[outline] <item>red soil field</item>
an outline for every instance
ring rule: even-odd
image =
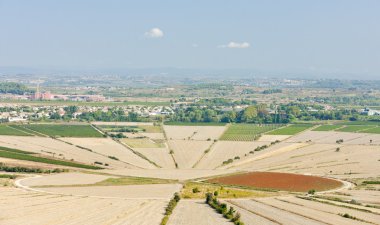
[[[207,182],[223,184],[230,185],[251,187],[256,188],[269,189],[289,191],[302,192],[306,192],[312,189],[319,191],[323,191],[338,188],[343,185],[341,182],[331,179],[314,176],[301,175],[295,174],[286,173],[266,172],[251,172],[249,173],[241,174],[222,177],[207,180]]]

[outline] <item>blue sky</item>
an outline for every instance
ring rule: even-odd
[[[114,0],[0,0],[0,67],[21,67],[74,69],[90,69],[160,68],[164,67],[206,69],[249,69],[262,71],[337,74],[350,74],[374,77],[380,76],[380,0],[317,0],[290,0],[284,1],[264,0],[260,1],[248,0],[179,0],[175,1],[161,0],[118,1]]]

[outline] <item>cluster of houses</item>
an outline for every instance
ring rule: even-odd
[[[0,120],[7,122],[19,122],[26,121],[30,119],[47,118],[54,114],[59,114],[59,116],[63,116],[67,114],[66,107],[68,107],[63,105],[57,106],[58,105],[46,106],[37,106],[17,105],[9,103],[0,104]],[[87,112],[107,112],[115,110],[123,110],[126,115],[131,112],[137,113],[140,116],[145,117],[163,115],[169,115],[174,113],[173,108],[168,106],[134,106],[119,106],[115,107],[101,106],[77,106],[76,112],[72,113],[72,119],[76,119],[80,115]]]
[[[361,110],[361,114],[369,116],[379,116],[380,114],[380,110],[374,110],[369,108],[365,108]]]

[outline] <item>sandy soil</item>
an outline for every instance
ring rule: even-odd
[[[210,206],[206,205],[203,201],[181,200],[176,207],[173,213],[169,218],[168,225],[217,225],[231,225],[232,223],[227,220],[228,219],[223,218],[221,214],[217,214]]]
[[[278,152],[279,154],[264,158],[260,158],[248,163],[236,167],[239,168],[249,170],[260,170],[284,172],[294,172],[302,174],[325,175],[340,178],[371,177],[375,177],[380,175],[380,170],[376,169],[375,165],[380,162],[376,161],[380,158],[380,153],[377,146],[349,145],[325,144],[312,144],[307,146],[290,151]],[[339,152],[335,152],[337,148],[340,148]]]
[[[373,224],[379,223],[380,219],[380,214],[375,214],[347,208],[311,201],[306,200],[297,198],[292,196],[288,196],[286,197],[279,197],[275,199],[270,199],[266,200],[262,199],[264,201],[286,209],[289,208],[293,208],[298,211],[306,211],[310,209],[311,210],[307,213],[311,213],[310,211],[320,211],[326,213],[338,214],[343,212],[370,222],[375,223]],[[321,214],[320,219],[327,222],[329,217],[324,218]],[[366,210],[375,211],[377,209],[372,209],[367,207]],[[335,224],[339,224],[340,221],[336,220]],[[359,208],[361,206],[355,206],[351,205],[351,207],[355,207]],[[336,218],[333,215],[332,218]],[[301,208],[306,208],[303,210]],[[364,208],[366,207],[361,207]]]
[[[171,140],[173,141],[168,141],[169,148],[174,151],[174,155],[173,155],[178,165],[178,168],[184,169],[188,169],[193,167],[202,156],[204,153],[206,149],[208,149],[213,142],[211,141],[200,141],[178,140]]]
[[[273,142],[277,140],[282,141],[292,136],[290,135],[262,135],[259,139],[258,141],[271,142]]]
[[[169,149],[165,148],[135,148],[134,150],[138,152],[139,152],[145,156],[150,160],[154,162],[163,168],[170,168],[174,169],[175,167],[175,165],[171,155],[168,153],[170,152]]]
[[[359,144],[369,144],[369,140],[367,140],[363,137],[370,136],[372,136],[375,141],[375,142],[379,142],[380,136],[380,135],[371,135],[363,133],[355,133],[343,132],[323,131],[307,131],[300,134],[290,138],[285,141],[290,142],[305,142],[309,140],[311,140],[311,142],[322,144],[335,144],[337,140],[342,139],[344,140],[344,144],[348,143]]]
[[[197,164],[196,168],[207,169],[213,169],[222,165],[223,161],[225,161],[229,159],[233,159],[234,157],[239,156],[242,160],[246,154],[249,155],[249,152],[254,150],[256,147],[269,144],[269,142],[248,142],[228,141],[217,141],[210,150],[201,161]]]
[[[48,175],[38,177],[28,178],[30,179],[25,179],[20,182],[22,185],[31,186],[53,185],[67,185],[88,184],[92,184],[112,177],[113,176],[97,175],[93,174],[77,173],[62,173],[58,174]]]
[[[122,224],[135,225],[159,225],[163,216],[164,210],[167,204],[167,200],[129,200],[113,198],[114,199],[96,198],[87,198],[71,196],[64,196],[38,193],[25,191],[14,188],[0,188],[1,197],[0,202],[0,220],[2,225],[39,225],[43,224],[66,225],[72,224],[95,225],[118,225]]]
[[[275,198],[259,198],[261,199],[249,200],[233,200],[227,201],[233,206],[237,206],[246,210],[242,216],[242,220],[248,224],[255,224],[255,221],[251,221],[249,217],[244,215],[249,212],[267,220],[264,224],[285,224],[290,225],[319,224],[337,224],[348,225],[353,224],[352,220],[341,217],[338,213],[347,212],[345,208],[331,206],[334,210],[335,211],[326,210],[323,204],[323,208],[317,204],[315,206],[307,205],[299,205],[285,202],[278,200]],[[357,221],[355,221],[355,224],[370,224]],[[289,199],[285,198],[286,202]],[[310,203],[314,205],[314,202]]]
[[[208,139],[212,140],[217,139],[222,135],[226,128],[225,126],[164,126],[164,129],[166,133],[168,140],[204,140],[204,141]]]
[[[60,168],[63,169],[72,169],[72,167],[67,167],[63,166],[40,163],[36,162],[19,160],[6,158],[0,158],[0,163],[3,163],[8,166],[16,167],[16,166],[33,168],[50,169]]]
[[[148,185],[139,185],[117,186],[103,186],[81,187],[76,187],[42,188],[37,188],[35,189],[51,193],[70,195],[79,196],[85,196],[108,197],[113,197],[131,199],[170,199],[174,193],[179,191],[182,186],[179,184],[152,184]]]
[[[154,166],[146,160],[134,154],[131,150],[109,138],[62,138],[62,140],[84,147],[88,148],[97,153],[101,154],[105,157],[112,156],[117,157],[120,161],[142,168],[154,168]]]
[[[118,170],[103,170],[101,171],[110,174],[130,176],[150,177],[168,179],[173,179],[184,180],[200,178],[230,173],[236,172],[236,170],[218,170],[196,169],[147,169],[143,170],[135,169],[122,169]]]
[[[77,147],[73,145],[68,144],[61,141],[50,138],[44,137],[31,137],[9,136],[0,136],[0,146],[8,147],[37,153],[45,155],[52,157],[54,152],[54,157],[56,158],[69,160],[73,159],[75,161],[90,164],[92,164],[96,161],[104,163],[108,163],[110,167],[117,168],[136,168],[133,166],[129,166],[125,163],[118,161],[113,160],[107,157]]]
[[[140,133],[141,135],[147,137],[151,139],[165,139],[164,134],[162,133],[148,133],[142,132],[144,133]]]

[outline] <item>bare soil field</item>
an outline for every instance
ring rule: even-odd
[[[378,151],[378,146],[352,145],[323,144],[311,144],[291,151],[277,152],[278,154],[263,158],[257,157],[253,160],[236,166],[233,168],[252,170],[286,172],[291,172],[303,174],[324,175],[340,178],[372,177],[376,177],[380,175],[380,171],[376,167],[379,163],[378,159],[380,159],[380,151]]]
[[[51,170],[56,168],[65,169],[72,169],[72,167],[69,167],[57,165],[53,165],[44,163],[28,161],[14,159],[6,158],[0,158],[0,163],[4,163],[4,165],[14,167],[21,167],[36,168],[45,169],[49,169]]]
[[[288,197],[262,198],[251,200],[231,200],[227,201],[232,207],[238,207],[237,209],[242,212],[242,221],[248,224],[256,224],[249,216],[255,215],[255,217],[260,217],[264,222],[259,224],[330,224],[341,224],[345,225],[356,224],[378,224],[379,215],[364,212],[357,210],[315,202],[296,198],[297,197],[289,196]],[[367,222],[345,218],[340,215],[348,212],[349,215],[354,216]]]
[[[178,193],[182,185],[178,184],[150,184],[148,185],[138,185],[116,186],[102,186],[80,187],[60,187],[36,188],[36,190],[44,191],[44,192],[60,194],[78,196],[85,196],[92,197],[90,196],[101,197],[113,197],[129,199],[170,199],[176,191]]]
[[[352,142],[356,144],[370,144],[369,140],[367,140],[363,137],[370,136],[369,134],[361,133],[336,132],[330,131],[307,131],[303,133],[301,133],[301,134],[288,139],[287,142],[305,142],[311,140],[311,142],[315,143],[326,144],[333,144],[337,142],[335,141],[342,139],[344,143],[348,143]],[[380,135],[371,135],[378,143],[380,140]],[[359,143],[358,140],[363,140]]]
[[[159,142],[146,138],[124,138],[120,140],[129,146],[129,147],[134,148],[164,148],[165,146],[163,143]]]
[[[223,162],[229,159],[233,159],[237,156],[243,159],[245,155],[249,155],[250,151],[253,151],[256,147],[269,144],[269,142],[256,142],[234,141],[217,141],[212,147],[208,153],[202,159],[197,165],[196,168],[207,169],[213,169],[222,166]]]
[[[22,185],[29,186],[35,186],[56,185],[69,185],[90,184],[94,184],[94,183],[113,177],[111,176],[99,175],[95,174],[77,173],[59,173],[61,174],[47,175],[46,175],[38,177],[31,177],[33,178],[24,179],[20,182]]]
[[[236,167],[239,168],[244,168],[246,167],[243,165],[248,165],[255,161],[258,161],[273,157],[279,155],[285,154],[289,152],[292,152],[296,150],[309,145],[308,143],[294,143],[282,142],[277,144],[276,144],[269,147],[268,148],[250,155],[241,159],[242,160],[234,161],[230,166],[229,164],[221,168],[227,169],[234,168]]]
[[[273,142],[279,140],[277,141],[282,141],[292,136],[290,135],[262,135],[259,139],[258,141],[263,142]]]
[[[222,225],[230,225],[233,224],[226,219],[220,214],[217,214],[212,208],[207,205],[202,201],[181,200],[176,207],[173,213],[169,218],[168,225],[209,225],[213,224]]]
[[[165,139],[164,134],[162,133],[152,133],[142,132],[141,135],[154,140],[155,139]]]
[[[66,196],[38,193],[12,188],[0,188],[1,197],[0,200],[0,212],[1,210],[0,220],[2,225],[21,225],[25,224],[32,225],[50,224],[61,225],[77,224],[90,225],[102,225],[106,224],[113,225],[121,224],[136,225],[159,225],[163,216],[164,210],[167,204],[167,200],[128,200],[120,198],[89,198],[70,196]]]
[[[113,160],[105,156],[91,152],[87,150],[79,148],[73,145],[68,144],[61,141],[50,138],[44,137],[32,137],[10,136],[0,136],[0,146],[18,149],[38,153],[44,155],[61,159],[71,160],[84,163],[90,164],[94,164],[94,162],[100,162],[104,164],[106,163],[109,164],[109,167],[118,168],[126,168],[124,167],[136,168],[120,161]]]
[[[206,181],[211,183],[224,184],[237,186],[254,187],[252,188],[269,189],[290,191],[301,192],[306,192],[313,189],[317,191],[322,191],[339,188],[343,185],[341,182],[335,180],[319,177],[294,174],[287,173],[265,172],[250,172],[252,173],[247,173],[228,176],[211,179]]]
[[[175,165],[172,157],[169,152],[170,152],[168,148],[136,148],[134,150],[142,154],[148,158],[150,160],[154,162],[159,166],[163,168],[170,168],[174,169],[175,167]]]
[[[201,178],[218,175],[236,172],[236,170],[214,170],[208,169],[210,170],[204,169],[143,169],[145,170],[137,169],[119,169],[115,170],[107,169],[106,170],[102,170],[102,172],[110,174],[129,176],[148,177],[167,179],[173,179],[182,181],[185,180]]]
[[[146,160],[143,159],[135,154],[129,149],[119,143],[116,142],[111,139],[107,138],[62,138],[62,140],[66,141],[75,145],[81,146],[90,149],[95,152],[101,154],[106,158],[111,157],[115,157],[119,160],[138,167],[143,168],[154,168],[154,166]]]
[[[204,141],[210,139],[208,140],[213,140],[218,139],[222,135],[226,128],[225,126],[171,126],[165,125],[164,128],[168,140],[202,140]]]
[[[202,156],[205,152],[210,146],[213,142],[211,141],[198,141],[178,140],[171,140],[173,141],[168,141],[169,148],[175,153],[173,155],[178,165],[178,168],[184,169],[188,169],[193,167]]]

